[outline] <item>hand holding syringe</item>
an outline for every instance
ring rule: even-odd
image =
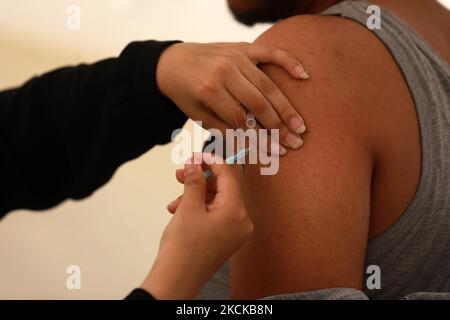
[[[195,159],[190,159],[183,170],[177,170],[177,178],[179,182],[184,184],[184,191],[182,196],[167,206],[169,211],[174,215],[163,234],[158,255],[152,269],[141,287],[160,299],[192,299],[226,260],[231,256],[247,241],[253,230],[253,225],[247,213],[241,193],[242,168],[238,165],[231,164],[245,156],[248,150],[244,149],[226,160],[211,154],[196,154]],[[203,164],[208,164],[209,171],[203,172]],[[207,179],[208,175],[215,179]]]

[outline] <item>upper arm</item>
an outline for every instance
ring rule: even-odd
[[[348,287],[360,289],[362,285],[364,260],[370,219],[372,174],[374,166],[374,152],[380,114],[375,111],[384,98],[376,99],[384,75],[380,64],[385,50],[375,37],[355,23],[334,17],[295,17],[275,26],[256,41],[274,45],[293,54],[302,61],[312,77],[307,81],[292,80],[275,66],[265,66],[264,70],[282,90],[305,119],[308,130],[304,136],[305,144],[300,150],[290,152],[280,160],[280,170],[275,176],[262,176],[257,166],[246,166],[244,184],[245,196],[248,209],[255,226],[254,236],[231,260],[231,294],[233,298],[257,298],[270,295],[335,287]],[[366,50],[361,54],[361,47]]]

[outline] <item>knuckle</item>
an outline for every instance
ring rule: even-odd
[[[239,41],[241,42],[238,42],[234,45],[238,48],[247,47],[250,45],[252,45],[254,44],[243,41]]]
[[[259,82],[259,87],[262,93],[264,94],[268,94],[272,93],[275,89],[276,88],[274,83],[269,79],[264,77],[263,77],[259,79],[258,84]]]
[[[281,130],[280,128],[279,133],[279,140],[281,141],[285,141],[288,134],[289,132],[290,134],[290,130],[286,129],[287,130]]]
[[[238,43],[234,45],[223,51],[224,56],[228,58],[229,59],[233,60],[241,56],[243,52],[244,48],[244,46],[242,43]]]
[[[240,233],[245,237],[247,237],[252,233],[254,229],[254,225],[247,212],[244,208],[240,208],[242,209],[236,211],[233,222],[235,225],[239,226]]]
[[[217,93],[219,89],[220,85],[218,81],[213,77],[208,77],[210,78],[205,78],[204,81],[200,82],[198,86],[198,93],[202,96],[206,96]]]
[[[279,118],[277,117],[275,120],[274,118],[271,124],[271,128],[269,129],[277,129],[281,131],[282,131],[282,130],[285,126],[284,122]]]
[[[284,119],[289,120],[291,117],[296,116],[296,112],[295,112],[293,107],[292,107],[288,104],[283,104],[285,103],[281,104],[280,105],[277,111],[282,119]]]
[[[259,47],[259,50],[262,55],[268,58],[274,57],[273,56],[274,52],[276,49],[268,45],[263,45]]]
[[[244,236],[248,237],[249,236],[254,232],[254,226],[253,222],[249,219],[247,219],[243,225],[243,232]]]
[[[256,102],[252,104],[252,113],[255,115],[259,115],[264,114],[267,109],[270,108],[269,104],[264,101],[254,101]]]
[[[202,175],[200,174],[196,174],[192,176],[185,180],[185,184],[186,184],[189,186],[202,186],[206,184],[206,182]]]
[[[276,58],[281,59],[285,59],[289,57],[289,55],[286,51],[279,49],[277,49],[273,51],[273,56]]]
[[[236,210],[236,214],[235,217],[237,222],[241,224],[242,224],[248,220],[249,220],[248,214],[246,209],[244,205],[242,203],[239,208]]]
[[[234,118],[233,120],[235,128],[246,128],[247,123],[246,112],[241,108],[239,108],[237,107],[234,112]]]
[[[231,58],[231,52],[230,54],[228,49],[227,53],[224,53],[224,57],[217,60],[214,65],[213,69],[213,73],[216,75],[220,76],[227,72],[231,71],[233,67],[233,63],[230,58]]]

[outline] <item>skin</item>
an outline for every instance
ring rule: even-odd
[[[395,62],[376,38],[354,23],[337,18],[323,17],[297,17],[277,25],[259,38],[258,43],[275,44],[306,60],[315,76],[307,86],[300,86],[275,66],[267,66],[263,69],[286,94],[297,110],[305,113],[311,121],[311,131],[307,134],[308,144],[302,153],[293,152],[282,160],[280,173],[274,177],[260,177],[258,168],[247,167],[244,173],[244,190],[246,207],[241,197],[241,171],[228,166],[213,166],[212,170],[217,179],[204,180],[201,166],[187,166],[176,174],[178,182],[186,184],[184,194],[168,205],[168,210],[175,215],[164,232],[158,256],[142,287],[161,299],[192,299],[222,263],[250,238],[249,242],[231,258],[231,294],[233,298],[248,299],[283,293],[334,287],[348,287],[361,289],[364,258],[366,242],[388,228],[403,212],[414,195],[420,171],[420,148],[419,131],[413,102],[402,75]],[[399,15],[412,22],[444,57],[448,58],[448,44],[439,40],[448,39],[431,20],[416,18],[399,6]],[[426,7],[435,17],[448,18],[437,6]],[[309,10],[317,10],[330,2],[310,3]],[[382,85],[385,89],[380,97],[378,89]],[[361,47],[368,49],[361,55]],[[187,220],[191,228],[185,228]],[[394,4],[390,9],[396,12]]]
[[[177,179],[184,184],[184,191],[182,197],[168,206],[169,211],[174,215],[164,231],[161,241],[158,255],[148,275],[141,286],[158,299],[193,299],[214,273],[249,237],[253,229],[253,225],[247,213],[241,194],[242,168],[238,165],[225,165],[222,160],[210,154],[196,154],[196,162],[190,161],[186,164],[184,170],[177,171]],[[206,168],[198,163],[206,162],[214,175],[207,181],[203,173]]]
[[[450,16],[450,12],[447,10],[435,0],[375,0],[371,2],[380,6],[398,15],[409,24],[417,31],[440,53],[442,57],[448,61],[450,60],[450,31],[448,27]],[[285,0],[281,1],[263,0],[228,0],[227,2],[231,12],[238,21],[242,18],[241,22],[250,25],[260,22],[275,22],[281,19],[301,14],[317,14],[323,11],[329,7],[343,1],[339,0]]]
[[[303,13],[314,14],[322,12],[327,8],[341,1],[338,0],[285,0],[281,1],[271,0],[228,0],[228,5],[236,20],[244,24],[251,26],[259,22],[275,22],[281,19],[289,17],[294,15]]]
[[[252,113],[258,122],[257,128],[279,129],[281,146],[277,145],[273,150],[282,155],[287,153],[287,148],[298,149],[304,144],[301,135],[307,130],[303,119],[285,96],[267,75],[257,67],[257,63],[272,63],[282,67],[297,81],[309,78],[303,66],[296,58],[284,51],[271,46],[261,44],[233,43],[198,44],[194,43],[179,43],[171,46],[163,52],[158,62],[156,78],[160,91],[169,98],[189,117],[194,120],[201,120],[204,128],[208,129],[212,128],[219,129],[225,132],[226,128],[240,128],[247,129],[246,122],[246,112]]]
[[[253,113],[258,123],[256,128],[280,129],[280,140],[284,145],[278,145],[271,150],[285,156],[287,148],[298,149],[304,144],[301,135],[307,130],[303,119],[273,81],[258,68],[258,63],[273,63],[283,68],[293,79],[306,80],[310,77],[301,63],[289,53],[264,44],[232,43],[198,44],[194,43],[179,43],[171,46],[163,52],[158,61],[156,79],[160,91],[174,102],[188,116],[194,120],[201,120],[206,129],[246,128],[246,112]],[[158,255],[148,275],[141,286],[158,299],[193,299],[199,291],[218,268],[245,242],[252,230],[252,224],[247,214],[241,194],[242,171],[234,166],[211,164],[210,168],[214,175],[207,182],[203,174],[204,167],[197,165],[187,164],[185,169],[177,172],[177,179],[186,186],[183,195],[169,205],[168,209],[174,216],[164,231]]]
[[[246,166],[244,173],[244,192],[247,208],[254,225],[254,232],[251,238],[231,259],[231,297],[237,299],[252,299],[271,295],[336,287],[362,288],[363,267],[367,242],[384,231],[400,217],[413,198],[419,181],[421,161],[421,149],[418,123],[413,100],[402,74],[393,58],[380,41],[364,27],[354,22],[336,17],[299,16],[281,22],[262,35],[256,42],[277,46],[293,54],[307,65],[312,79],[300,86],[283,75],[278,68],[270,66],[262,68],[287,96],[294,106],[308,121],[308,132],[304,135],[305,145],[300,152],[291,152],[280,160],[280,172],[275,176],[260,176],[258,167]],[[429,5],[429,10],[419,10],[424,1],[409,1],[398,5],[391,1],[378,1],[391,6],[392,11],[411,23],[431,43],[439,43],[450,28],[443,19],[448,15],[433,4]],[[448,60],[448,41],[435,47]],[[434,10],[438,14],[426,15]]]

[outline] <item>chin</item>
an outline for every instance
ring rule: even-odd
[[[263,0],[228,0],[228,5],[230,9],[234,12],[241,14],[244,14],[253,12],[261,10],[266,2],[270,2],[271,1]]]
[[[303,1],[295,0],[282,0],[284,1],[276,0],[228,0],[229,7],[236,20],[246,25],[250,26],[256,23],[265,22],[275,22],[293,15],[298,14],[300,4],[304,3]]]

